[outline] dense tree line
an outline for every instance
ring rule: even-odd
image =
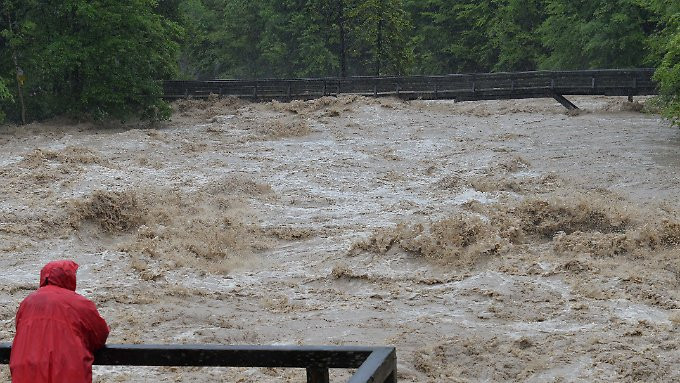
[[[680,113],[680,2],[657,0],[222,0],[0,0],[0,108],[13,120],[21,119],[20,104],[24,104],[31,120],[62,113],[103,117],[123,117],[131,115],[166,117],[168,108],[159,100],[160,89],[157,80],[171,78],[240,78],[423,74],[551,69],[658,67],[657,76],[670,117]],[[23,75],[16,78],[19,67]]]
[[[2,0],[0,11],[0,76],[5,84],[0,90],[0,99],[8,87],[12,92],[11,98],[5,97],[1,108],[14,120],[37,119],[60,114],[86,115],[96,118],[123,118],[133,115],[155,118],[169,115],[169,108],[160,100],[161,90],[155,80],[174,77],[178,74],[176,65],[182,28],[174,22],[158,13],[156,0]],[[22,116],[24,108],[29,116]]]

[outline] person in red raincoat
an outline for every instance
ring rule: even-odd
[[[109,333],[109,326],[99,314],[94,303],[75,292],[77,264],[70,260],[49,262],[40,272],[40,288],[22,301],[16,315],[16,333],[12,346],[10,358],[10,369],[13,383],[92,383],[92,374],[93,352],[104,346]]]

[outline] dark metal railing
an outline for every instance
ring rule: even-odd
[[[329,369],[358,369],[350,379],[349,383],[396,383],[396,350],[392,347],[354,347],[332,346],[233,346],[211,345],[108,345],[96,353],[94,364],[113,366],[184,366],[207,367],[253,367],[276,368],[302,368],[306,369],[308,383],[329,383]],[[0,346],[0,364],[9,364],[11,345],[3,342]]]
[[[406,99],[442,99],[471,100],[554,97],[568,108],[575,107],[563,98],[564,95],[590,95],[631,96],[657,94],[657,87],[653,79],[654,69],[644,68],[640,69],[622,69],[563,71],[546,71],[468,74],[456,74],[437,76],[377,77],[274,79],[190,81],[164,81],[164,98],[171,99],[194,97],[199,98],[213,96],[232,96],[254,100],[273,100],[311,99],[325,96],[335,96],[343,94],[353,94],[378,97],[383,96],[391,96]]]

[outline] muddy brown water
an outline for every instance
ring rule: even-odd
[[[523,100],[462,103],[345,97],[307,102],[250,104],[236,100],[181,101],[171,122],[159,127],[110,127],[106,129],[61,121],[0,129],[0,243],[1,289],[0,342],[13,339],[13,316],[19,302],[36,287],[39,268],[51,259],[72,258],[80,264],[78,292],[94,300],[111,326],[110,343],[164,343],[394,345],[398,350],[400,382],[598,382],[621,381],[668,382],[680,380],[678,340],[679,331],[680,225],[677,215],[680,155],[680,131],[652,113],[640,113],[623,98],[573,97],[584,112],[570,116],[553,100]],[[304,370],[94,367],[96,382],[192,381],[273,382],[304,381]],[[351,372],[333,370],[332,377],[342,380]],[[9,380],[8,366],[2,366],[1,378]]]

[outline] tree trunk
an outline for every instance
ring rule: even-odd
[[[17,84],[18,90],[18,95],[20,100],[21,110],[21,119],[22,125],[26,125],[26,113],[24,100],[23,93],[23,87],[19,75],[21,72],[18,62],[16,51],[14,45],[10,44],[12,50],[12,54],[13,62],[15,66],[16,75],[15,76]],[[12,20],[9,11],[7,11],[7,18],[10,35],[13,35]]]
[[[340,38],[340,76],[344,78],[347,76],[346,65],[346,42],[345,19],[345,9],[344,0],[338,0],[338,22]]]
[[[377,49],[376,66],[376,76],[380,76],[382,67],[383,53],[383,23],[384,21],[382,13],[378,22],[377,34],[376,45]]]

